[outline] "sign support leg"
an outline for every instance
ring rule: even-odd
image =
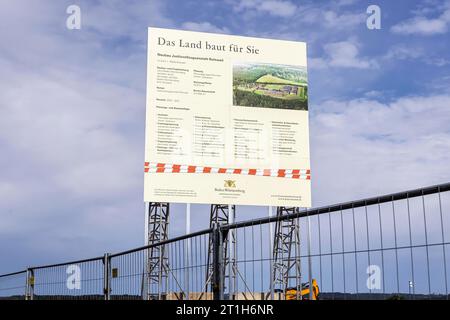
[[[275,227],[273,254],[273,270],[272,281],[273,290],[281,291],[282,293],[286,294],[288,288],[295,284],[297,292],[301,289],[301,283],[299,284],[301,277],[301,264],[299,255],[300,245],[300,236],[298,219],[281,219],[286,215],[298,212],[298,208],[294,207],[277,207],[277,219]]]
[[[186,239],[185,248],[185,290],[187,294],[186,299],[189,300],[189,280],[190,282],[189,275],[189,268],[190,262],[189,260],[191,248],[190,247],[190,239]],[[188,235],[191,231],[191,223],[190,225],[191,217],[191,204],[187,203],[186,206],[186,227],[185,231]]]

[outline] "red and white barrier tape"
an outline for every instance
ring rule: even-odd
[[[261,176],[276,177],[297,179],[310,180],[310,169],[246,169],[226,168],[222,168],[202,166],[185,165],[144,162],[144,172],[149,173],[207,173],[230,174],[248,175]]]

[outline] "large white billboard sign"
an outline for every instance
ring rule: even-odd
[[[147,102],[146,116],[145,179],[144,200],[150,202],[168,202],[289,206],[311,207],[311,195],[308,116],[308,100],[306,44],[301,42],[286,41],[155,28],[149,28],[148,39]]]

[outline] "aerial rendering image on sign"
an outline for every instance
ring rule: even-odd
[[[307,87],[307,76],[306,67],[300,67],[271,64],[249,64],[244,63],[240,64],[237,63],[233,65],[233,105],[238,106],[247,106],[265,108],[292,109],[293,110],[308,110]]]

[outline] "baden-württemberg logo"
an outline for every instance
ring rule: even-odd
[[[236,188],[236,181],[234,180],[224,180],[224,187],[227,188]]]
[[[224,182],[223,187],[219,188],[214,188],[214,191],[220,193],[221,195],[225,195],[228,197],[237,197],[242,194],[246,194],[244,189],[238,189],[237,187],[236,180],[223,180]]]

